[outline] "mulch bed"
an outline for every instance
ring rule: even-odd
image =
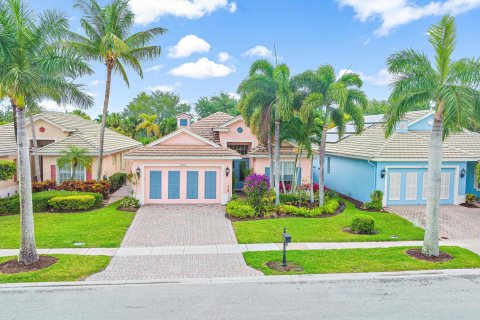
[[[318,216],[312,217],[307,217],[290,214],[278,213],[279,212],[272,213],[271,212],[269,216],[261,216],[250,218],[242,218],[234,217],[226,213],[225,212],[225,217],[230,220],[233,221],[238,221],[261,220],[266,220],[284,218],[309,218],[314,219],[321,218],[319,219],[325,218],[329,218],[337,215],[342,213],[345,209],[346,208],[346,204],[342,202],[339,202],[339,205],[335,212],[331,214],[323,214]]]
[[[270,269],[282,272],[303,272],[304,270],[300,265],[293,263],[288,263],[287,261],[287,266],[285,267],[282,266],[282,262],[281,262],[275,261],[277,262],[267,262],[265,265]]]
[[[460,205],[464,207],[471,208],[480,208],[478,205],[474,204],[461,203]]]
[[[26,266],[19,263],[17,259],[10,260],[0,264],[0,273],[7,274],[14,274],[24,272],[29,272],[38,270],[49,267],[57,262],[58,260],[57,258],[50,256],[40,256],[38,261],[31,265]]]
[[[434,257],[425,255],[423,254],[421,249],[410,249],[405,252],[405,253],[411,257],[415,259],[430,262],[443,262],[451,260],[455,257],[449,254],[444,252],[440,252],[439,256]]]
[[[373,232],[368,234],[364,233],[360,233],[356,231],[352,231],[350,226],[346,228],[342,229],[342,231],[353,234],[358,235],[372,235],[377,234],[380,232],[377,230],[373,230]]]
[[[139,208],[124,208],[119,206],[118,208],[117,206],[117,210],[120,211],[131,212],[135,213],[137,212]]]

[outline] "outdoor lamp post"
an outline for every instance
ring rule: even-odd
[[[225,172],[227,177],[228,177],[230,172],[230,169],[227,165]]]
[[[283,254],[282,267],[286,267],[287,265],[286,253],[286,249],[288,244],[291,243],[291,235],[287,233],[286,234],[286,229],[284,226],[283,239],[284,239],[283,246]]]
[[[136,173],[137,177],[140,177],[141,171],[141,170],[138,166],[136,169]]]

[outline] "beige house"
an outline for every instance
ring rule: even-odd
[[[92,121],[84,119],[80,116],[58,112],[44,112],[34,116],[34,128],[39,150],[42,180],[56,180],[58,184],[69,179],[73,169],[67,166],[59,168],[56,164],[57,158],[61,155],[61,151],[66,149],[71,145],[87,149],[89,154],[94,158],[92,168],[88,169],[81,167],[77,168],[75,174],[77,180],[89,180],[94,178],[98,167],[99,141],[100,125]],[[139,142],[107,128],[105,134],[103,165],[103,175],[108,176],[117,172],[130,172],[128,165],[123,158],[124,153],[140,146]],[[15,139],[13,124],[0,125],[0,159],[9,160],[16,160],[17,149]],[[11,196],[17,192],[17,183],[15,178],[9,181],[0,181],[0,197]],[[29,121],[27,121],[27,131],[32,146],[32,131]],[[33,154],[31,158],[32,175],[35,175]]]

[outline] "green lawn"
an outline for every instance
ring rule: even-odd
[[[101,271],[106,268],[110,260],[110,257],[104,256],[91,256],[69,255],[50,255],[59,259],[55,264],[43,269],[31,272],[26,272],[14,274],[0,274],[0,283],[33,282],[45,282],[72,281],[81,280],[88,276]],[[2,263],[12,259],[18,258],[16,257],[0,257],[0,263]]]
[[[480,256],[477,255],[465,249],[457,247],[442,247],[441,250],[453,255],[455,259],[445,262],[434,263],[417,260],[403,253],[412,247],[393,247],[391,248],[367,249],[311,250],[313,251],[288,251],[287,256],[288,262],[292,262],[301,266],[305,270],[302,272],[281,272],[273,270],[265,266],[265,263],[275,261],[281,261],[282,257],[282,251],[252,252],[245,252],[243,254],[248,265],[263,272],[265,275],[288,274],[298,273],[305,274],[336,273],[372,272],[395,271],[418,270],[443,269],[470,268],[480,268]]]
[[[283,228],[286,227],[288,233],[290,233],[294,242],[346,242],[353,241],[357,242],[364,241],[389,241],[422,240],[424,233],[423,229],[416,227],[410,222],[395,214],[378,212],[376,213],[365,212],[357,209],[350,202],[346,202],[347,207],[343,213],[329,218],[286,218],[263,220],[259,220],[241,221],[233,222],[233,226],[239,243],[268,243],[283,242],[282,238]],[[354,215],[359,213],[367,214],[375,218],[375,229],[379,231],[376,235],[359,235],[347,233],[342,230],[349,226]],[[391,236],[398,236],[393,240]]]
[[[114,204],[93,211],[82,213],[42,213],[34,214],[35,220],[35,227],[36,243],[38,248],[56,248],[83,247],[81,246],[75,246],[74,243],[85,243],[84,247],[119,247],[124,236],[134,217],[134,213],[115,210],[119,203]],[[11,216],[0,216],[0,248],[19,248],[19,231],[20,226],[19,221],[19,215],[13,215]]]

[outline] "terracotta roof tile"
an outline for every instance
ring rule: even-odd
[[[193,132],[197,134],[218,144],[220,143],[219,137],[219,133],[212,130],[228,121],[234,118],[234,117],[222,112],[217,112],[196,122],[191,125],[189,129]]]
[[[179,156],[184,157],[221,157],[240,158],[240,154],[228,148],[208,146],[206,145],[157,145],[155,146],[147,146],[141,147],[126,153],[125,157],[170,157],[174,158]]]

